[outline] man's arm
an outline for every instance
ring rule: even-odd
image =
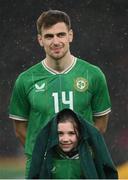
[[[27,125],[29,123],[26,121],[22,121],[14,120],[13,122],[15,130],[15,133],[16,135],[19,139],[23,146],[25,143],[27,129]]]
[[[106,114],[106,115],[95,117],[94,116],[94,121],[95,123],[94,124],[95,126],[102,134],[106,132],[108,122],[109,114]]]

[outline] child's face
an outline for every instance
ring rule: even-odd
[[[58,126],[59,143],[59,147],[63,150],[62,151],[66,152],[70,152],[71,150],[77,146],[78,142],[78,131],[74,129],[74,127],[72,123],[70,122],[62,122],[64,123],[59,123]]]

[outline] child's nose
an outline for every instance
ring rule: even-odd
[[[64,135],[63,137],[63,141],[68,141],[69,140],[69,136],[68,135]]]

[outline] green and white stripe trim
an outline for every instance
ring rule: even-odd
[[[77,59],[78,58],[74,57],[74,61],[73,62],[70,66],[60,73],[61,72],[58,72],[51,68],[46,65],[45,60],[42,61],[42,64],[45,69],[52,74],[56,75],[57,74],[66,74],[75,66]]]
[[[9,117],[10,118],[15,120],[24,121],[28,121],[26,118],[15,115],[10,114]]]
[[[101,116],[102,116],[107,114],[111,112],[111,108],[110,108],[106,109],[106,110],[101,112],[93,113],[93,116],[98,116],[96,117]]]

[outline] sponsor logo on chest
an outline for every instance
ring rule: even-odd
[[[45,91],[46,89],[46,84],[44,83],[40,84],[40,85],[36,83],[35,86],[35,90],[36,92]]]

